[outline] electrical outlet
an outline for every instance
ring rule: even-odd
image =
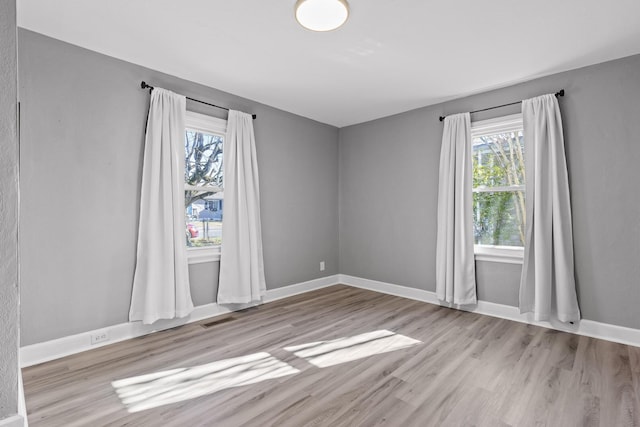
[[[324,271],[325,269],[325,261],[321,261],[320,264],[320,271]]]
[[[91,345],[92,345],[107,341],[109,340],[109,336],[107,331],[101,331],[101,332],[94,334],[91,335]]]

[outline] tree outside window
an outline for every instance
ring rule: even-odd
[[[473,201],[474,235],[476,245],[505,246],[523,247],[525,238],[525,185],[524,142],[521,122],[510,125],[511,129],[501,129],[497,125],[495,131],[474,132],[472,127],[473,151]]]
[[[188,247],[201,247],[216,246],[222,244],[222,229],[224,198],[223,194],[224,182],[223,152],[226,121],[194,113],[187,112],[187,128],[185,132],[185,200],[186,242]]]

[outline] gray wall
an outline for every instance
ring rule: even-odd
[[[338,130],[333,127],[225,93],[58,41],[20,28],[19,33],[20,97],[22,109],[21,184],[22,328],[22,344],[27,345],[120,323],[127,322],[135,258],[144,129],[150,94],[138,88],[141,80],[188,96],[256,114],[255,128],[260,176],[264,253],[267,287],[271,289],[338,273]],[[216,295],[218,264],[191,265],[192,291],[195,305],[212,303]],[[187,109],[226,118],[224,111],[188,102]],[[319,262],[326,261],[326,270],[320,273]]]
[[[559,101],[563,115],[572,201],[577,284],[581,310],[585,319],[640,329],[638,278],[640,274],[640,166],[640,55],[550,76],[525,83],[340,129],[340,273],[347,274],[431,291],[435,291],[435,249],[438,172],[442,125],[438,120],[439,115],[475,110],[566,89],[566,96]],[[521,266],[499,263],[477,262],[478,293],[480,299],[516,306]],[[473,121],[519,112],[518,106],[472,115]]]
[[[437,116],[496,105],[566,88],[567,94],[560,102],[563,112],[574,216],[576,271],[580,304],[585,318],[640,329],[640,318],[634,314],[640,302],[636,284],[640,266],[640,193],[635,188],[640,176],[640,119],[640,56],[626,58],[341,129],[336,128],[26,31],[19,30],[20,96],[22,104],[21,181],[22,344],[27,345],[127,321],[134,264],[143,139],[148,93],[137,88],[141,80],[190,96],[259,114],[255,124],[261,178],[264,250],[267,285],[269,289],[339,273],[435,291],[435,249],[438,167],[442,127]],[[520,265],[478,262],[478,296],[483,300],[517,306]],[[191,265],[192,293],[197,306],[215,301],[218,263]],[[514,113],[519,106],[473,115],[476,120]],[[188,109],[223,117],[223,112],[189,102]],[[327,270],[320,273],[318,262],[326,260]]]
[[[19,336],[18,310],[19,306],[18,285],[18,244],[17,240],[18,226],[18,145],[17,122],[17,70],[16,47],[16,0],[3,1],[0,4],[0,216],[0,397],[0,420],[18,413],[18,356]]]

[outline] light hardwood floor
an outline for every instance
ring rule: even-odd
[[[226,322],[211,319],[23,369],[28,417],[31,426],[371,426],[640,426],[640,348],[622,345],[343,286],[335,286],[271,303],[227,316]],[[308,355],[289,347],[356,336],[363,339],[307,346]]]

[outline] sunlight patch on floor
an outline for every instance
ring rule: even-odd
[[[295,374],[300,371],[265,352],[261,352],[250,355],[222,360],[199,366],[175,369],[114,381],[112,385],[122,402],[131,413],[191,399],[214,393],[221,390],[252,384],[267,380]]]
[[[378,354],[394,351],[421,343],[422,342],[387,330],[379,330],[354,336],[287,347],[284,349],[318,367],[327,367],[356,360]]]

